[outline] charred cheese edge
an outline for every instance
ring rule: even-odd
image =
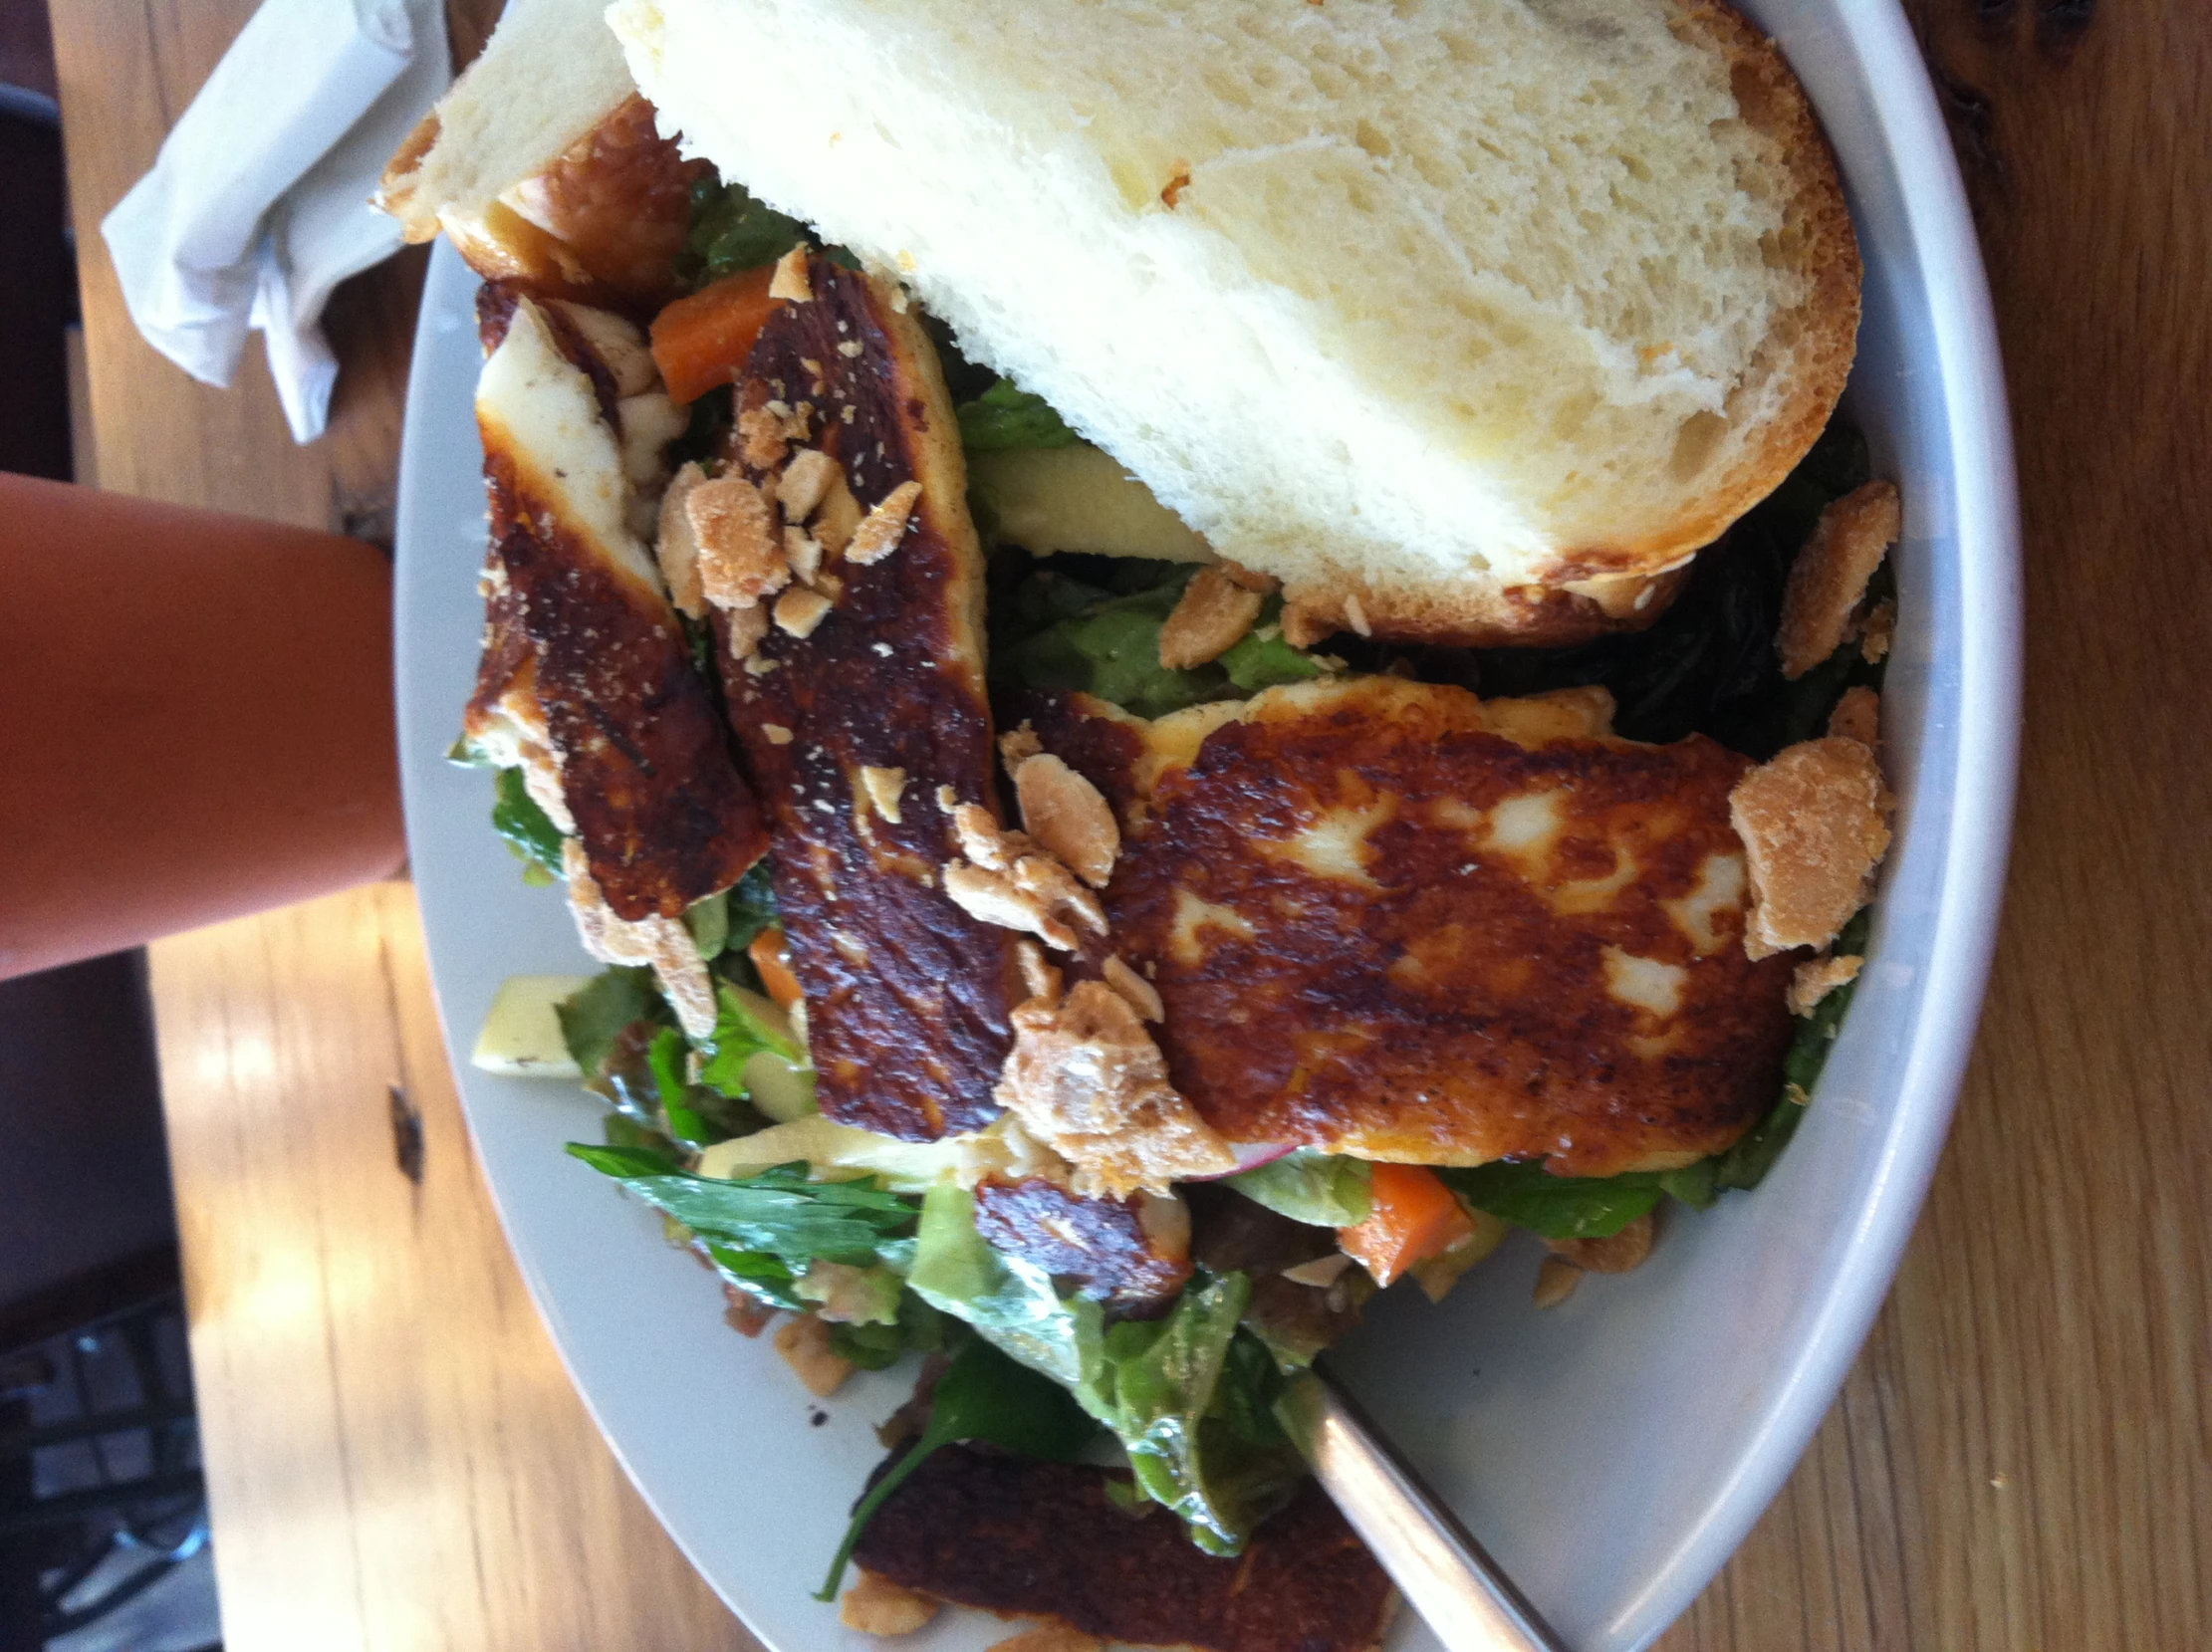
[[[1074,696],[1035,720],[1046,747],[1089,774],[1121,807],[1130,831],[1106,900],[1117,947],[1151,977],[1167,1009],[1160,1040],[1175,1086],[1229,1139],[1300,1143],[1376,1159],[1444,1165],[1545,1158],[1560,1173],[1596,1176],[1680,1165],[1728,1146],[1771,1104],[1789,1032],[1787,960],[1749,961],[1741,944],[1748,898],[1742,843],[1729,823],[1728,794],[1750,763],[1701,737],[1658,748],[1610,737],[1601,694],[1483,701],[1458,688],[1370,678],[1277,687],[1234,709],[1195,708],[1148,723]]]
[[[730,615],[719,614],[728,715],[774,823],[775,883],[792,966],[806,995],[819,1104],[830,1119],[905,1139],[930,1139],[984,1127],[1001,1112],[992,1092],[1007,1056],[1019,979],[1014,933],[973,919],[943,893],[941,867],[955,857],[951,808],[976,803],[999,815],[993,721],[985,689],[983,556],[965,505],[965,462],[933,348],[895,291],[818,256],[806,262],[807,301],[782,305],[766,324],[737,391],[741,415],[777,403],[806,427],[770,465],[737,438],[731,468],[774,499],[776,477],[802,449],[828,453],[862,517],[911,482],[921,487],[902,532],[880,559],[862,563],[826,549],[814,590],[830,605],[801,635],[777,622],[733,659]],[[772,606],[809,588],[796,578]]]
[[[561,792],[593,875],[614,914],[624,920],[679,916],[690,904],[735,882],[766,849],[766,834],[753,794],[735,764],[706,684],[699,676],[651,556],[627,525],[631,492],[615,427],[612,379],[578,363],[590,349],[528,297],[496,296],[483,309],[496,339],[480,377],[476,402],[492,516],[487,675],[480,672],[479,695],[526,680],[558,763]],[[519,658],[512,630],[528,637],[530,657]]]

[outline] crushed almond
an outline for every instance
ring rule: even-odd
[[[1057,757],[1040,752],[1023,759],[1013,776],[1026,834],[1048,853],[1055,856],[1093,888],[1104,888],[1110,878],[1119,850],[1119,828],[1109,806],[1094,784]]]
[[[1794,973],[1787,1000],[1792,1015],[1806,1018],[1833,991],[1855,980],[1863,964],[1861,955],[1823,956],[1799,965]]]
[[[941,784],[937,787],[934,797],[940,812],[950,815],[958,806],[958,796],[956,791],[950,784]]]
[[[792,247],[779,259],[774,269],[768,291],[770,298],[802,304],[813,302],[813,294],[807,268],[808,248],[803,244]]]
[[[1868,664],[1878,664],[1886,657],[1893,644],[1897,612],[1894,600],[1885,597],[1870,608],[1861,624],[1860,639],[1861,656]]]
[[[855,1370],[855,1365],[833,1350],[831,1325],[812,1314],[803,1314],[788,1321],[777,1331],[773,1344],[810,1392],[821,1398],[833,1394]]]
[[[756,675],[774,666],[773,660],[764,665],[758,664],[754,651],[767,634],[769,619],[767,610],[757,603],[749,606],[730,610],[726,616],[727,646],[731,659],[744,662]]]
[[[1583,1271],[1562,1257],[1547,1255],[1540,1268],[1533,1293],[1533,1304],[1540,1309],[1546,1309],[1560,1304],[1573,1295],[1583,1277]]]
[[[1848,636],[1852,619],[1865,595],[1866,585],[1901,532],[1901,506],[1896,486],[1886,481],[1872,481],[1825,507],[1812,536],[1791,567],[1777,639],[1784,677],[1795,680],[1829,657]]]
[[[1343,610],[1346,621],[1356,634],[1364,638],[1372,636],[1372,630],[1362,603],[1356,593],[1348,593],[1343,600]]]
[[[928,1624],[938,1612],[940,1604],[934,1597],[903,1587],[877,1574],[862,1569],[859,1581],[846,1591],[840,1601],[840,1623],[848,1628],[881,1637],[913,1633]]]
[[[1033,1000],[1014,1011],[1015,1042],[994,1095],[1030,1135],[1071,1162],[1075,1191],[1088,1196],[1123,1197],[1140,1190],[1165,1193],[1176,1180],[1226,1175],[1237,1162],[1227,1144],[1168,1081],[1164,1058],[1131,1006],[1103,981],[1083,981],[1056,1005]]]
[[[1866,900],[1872,874],[1890,843],[1887,817],[1892,805],[1871,750],[1859,741],[1832,736],[1788,747],[1769,762],[1746,773],[1730,794],[1731,823],[1745,844],[1751,899],[1744,942],[1748,957],[1757,959],[1797,947],[1825,947]]]
[[[860,342],[854,340],[848,340],[840,343],[837,347],[839,354],[849,359],[857,358],[862,354],[863,348]]]
[[[1000,734],[998,743],[1002,760],[1010,776],[1016,773],[1026,759],[1039,755],[1043,750],[1042,741],[1029,720],[1025,719],[1018,729]]]
[[[985,1652],[1104,1652],[1106,1643],[1065,1622],[1045,1622],[993,1644]]]
[[[823,546],[827,559],[834,561],[843,557],[863,520],[863,514],[842,471],[832,479],[811,525],[815,536]]]
[[[865,566],[880,561],[894,550],[906,531],[910,515],[922,492],[920,482],[910,480],[900,484],[870,511],[855,532],[845,554],[847,561]]]
[[[802,638],[809,637],[833,607],[832,600],[818,590],[799,585],[788,590],[777,600],[773,614],[776,626],[795,637]]]
[[[979,866],[995,872],[1010,872],[1019,858],[1033,851],[1033,845],[1025,833],[1004,828],[988,810],[977,804],[956,804],[951,810],[953,826],[962,854]]]
[[[787,586],[791,575],[777,537],[771,509],[755,487],[741,477],[730,475],[698,483],[685,494],[682,507],[696,543],[696,565],[702,591],[708,600],[725,609],[747,607]]]
[[[691,491],[706,480],[704,471],[696,461],[689,461],[673,475],[660,502],[654,553],[674,605],[691,618],[703,618],[708,610],[697,565],[698,544],[684,504]]]
[[[649,964],[664,987],[667,998],[685,1032],[696,1039],[711,1036],[719,1016],[715,990],[693,936],[681,919],[654,915],[635,920],[622,919],[608,904],[590,868],[585,848],[572,836],[563,842],[563,871],[567,881],[569,900],[585,950],[600,961],[612,964]]]
[[[1264,596],[1278,593],[1281,589],[1281,581],[1275,576],[1246,568],[1231,560],[1223,559],[1219,565],[1229,578],[1246,590],[1257,592]]]
[[[1283,639],[1294,648],[1310,649],[1337,631],[1341,627],[1318,612],[1293,602],[1284,607],[1281,621]]]
[[[772,657],[755,653],[748,656],[744,662],[744,668],[748,674],[757,677],[764,676],[780,668],[780,661]],[[752,612],[759,613],[763,610],[756,609]],[[761,634],[765,636],[765,628]]]
[[[904,768],[863,766],[860,771],[862,787],[876,815],[889,824],[897,825],[902,823],[900,799],[907,780]]]
[[[1879,696],[1869,687],[1858,685],[1846,690],[1832,713],[1827,728],[1829,735],[1854,740],[1870,748],[1878,746],[1879,720]]]
[[[1156,1023],[1164,1021],[1164,1005],[1156,986],[1138,973],[1116,953],[1106,959],[1102,971],[1105,982],[1128,1003],[1143,1020]]]
[[[802,528],[797,526],[786,526],[783,534],[785,558],[794,575],[804,584],[814,585],[819,578],[822,561],[822,549],[819,543]]]
[[[835,482],[842,478],[842,470],[835,458],[820,449],[806,448],[794,455],[778,480],[775,492],[788,522],[804,523],[821,505]]]
[[[781,746],[790,745],[795,737],[792,730],[782,725],[773,723],[763,723],[761,732],[771,745]]]
[[[1071,914],[1096,933],[1104,936],[1108,927],[1105,911],[1096,894],[1082,885],[1066,866],[1048,854],[1027,854],[1015,862],[1010,876],[1016,889],[1043,902],[1047,911],[1063,919]]]
[[[789,450],[785,424],[790,409],[781,403],[773,401],[742,411],[737,419],[742,461],[755,471],[769,471],[782,464]]]
[[[1351,1265],[1352,1258],[1340,1251],[1317,1259],[1283,1269],[1282,1277],[1294,1283],[1320,1289],[1326,1289],[1335,1284]]]
[[[942,867],[942,882],[946,896],[976,921],[1034,934],[1060,951],[1077,952],[1080,944],[1072,929],[1052,916],[1045,902],[1036,895],[1018,888],[1008,876],[969,862],[954,861]]]
[[[1187,669],[1211,662],[1234,646],[1250,631],[1263,606],[1264,596],[1241,586],[1223,569],[1211,567],[1200,569],[1187,586],[1160,629],[1158,644],[1158,661],[1164,669]]]
[[[1015,950],[1028,998],[1057,1003],[1062,990],[1063,974],[1048,962],[1043,952],[1034,941],[1024,939],[1016,943]]]
[[[1554,1257],[1569,1262],[1581,1271],[1610,1274],[1627,1273],[1642,1265],[1651,1252],[1655,1231],[1654,1217],[1647,1212],[1628,1223],[1612,1235],[1600,1238],[1584,1238],[1549,1241],[1548,1246]]]

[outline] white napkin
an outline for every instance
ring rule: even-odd
[[[249,327],[265,333],[270,366],[294,438],[304,444],[322,434],[338,367],[318,322],[336,285],[395,252],[402,243],[397,223],[369,204],[387,158],[448,86],[450,70],[442,0],[264,0],[163,143],[154,166],[112,211],[102,226],[132,320],[154,347],[201,382],[227,387],[236,371]]]

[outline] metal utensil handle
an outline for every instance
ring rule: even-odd
[[[1318,1370],[1292,1379],[1276,1411],[1322,1484],[1421,1617],[1450,1652],[1570,1652],[1512,1582],[1340,1389]]]

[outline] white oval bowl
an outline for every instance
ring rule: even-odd
[[[1337,1368],[1571,1644],[1591,1652],[1631,1652],[1655,1639],[1708,1582],[1784,1481],[1829,1406],[1885,1293],[1935,1164],[1973,1033],[1998,917],[2017,746],[2020,615],[2016,509],[2002,378],[1982,267],[1947,136],[1909,29],[1893,0],[1763,0],[1746,8],[1777,36],[1815,101],[1842,161],[1866,262],[1865,319],[1847,405],[1905,499],[1898,634],[1885,692],[1886,758],[1901,804],[1868,966],[1804,1127],[1763,1188],[1672,1224],[1649,1264],[1631,1277],[1591,1280],[1561,1308],[1533,1310],[1534,1248],[1508,1249],[1435,1309],[1406,1290],[1386,1296]],[[597,1107],[571,1084],[495,1078],[459,1064],[457,1079],[482,1163],[521,1269],[594,1417],[668,1531],[723,1598],[774,1648],[880,1648],[809,1598],[878,1448],[870,1427],[905,1397],[903,1373],[860,1374],[830,1404],[827,1424],[768,1344],[729,1331],[715,1280],[661,1242],[657,1220],[560,1151],[566,1139],[598,1139]],[[471,400],[477,361],[470,273],[440,245],[424,298],[407,406],[398,519],[397,673],[409,842],[448,1049],[465,1052],[506,975],[590,969],[556,893],[529,889],[489,828],[486,777],[443,762],[474,676],[485,522]],[[967,1652],[1008,1633],[998,1620],[951,1612],[905,1646]],[[1434,1644],[1409,1622],[1394,1645]]]

